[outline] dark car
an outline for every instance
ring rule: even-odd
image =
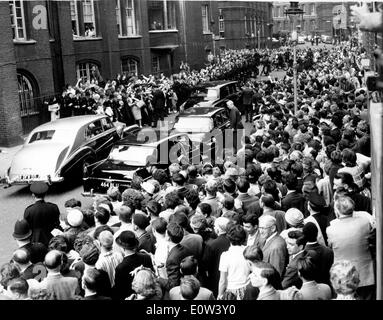
[[[212,81],[203,83],[196,86],[192,88],[192,92],[190,96],[180,107],[180,113],[194,107],[225,107],[228,100],[232,100],[237,107],[241,110],[242,102],[241,100],[242,96],[242,91],[237,81],[223,81]],[[179,114],[177,114],[175,118],[175,122],[177,121]]]
[[[119,141],[113,146],[107,159],[105,159],[86,168],[83,179],[84,195],[90,195],[95,193],[105,194],[110,186],[117,186],[121,192],[127,188],[129,188],[134,177],[138,176],[145,180],[151,179],[154,168],[167,170],[171,163],[177,163],[186,164],[191,162],[196,164],[200,163],[200,156],[193,144],[186,134],[170,134],[166,131],[162,131],[154,129],[145,128],[137,132],[126,134],[124,138]]]
[[[188,109],[180,113],[178,118],[173,128],[173,133],[186,133],[195,146],[199,146],[201,155],[203,159],[209,158],[210,161],[215,162],[215,152],[222,151],[224,147],[227,149],[231,148],[230,144],[230,139],[226,138],[233,136],[230,131],[225,132],[225,130],[230,128],[229,111],[226,107],[198,107],[194,108]],[[215,148],[219,146],[219,150]]]

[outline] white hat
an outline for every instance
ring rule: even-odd
[[[145,191],[151,195],[153,195],[155,190],[155,186],[152,183],[148,182],[144,182],[141,184],[141,188]]]
[[[291,226],[295,227],[302,223],[303,223],[304,217],[303,213],[298,209],[296,208],[291,208],[287,210],[285,214],[285,219],[287,223]]]
[[[67,220],[68,224],[73,227],[77,227],[81,225],[83,221],[83,214],[80,210],[76,209],[70,209],[69,211],[68,209]]]

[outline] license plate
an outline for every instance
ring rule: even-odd
[[[107,182],[103,181],[105,182],[101,182],[101,187],[103,187],[108,188],[112,186],[113,187],[119,187],[119,185],[120,184],[111,182]]]

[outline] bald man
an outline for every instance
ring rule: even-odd
[[[279,273],[280,277],[283,277],[288,260],[288,253],[286,243],[283,238],[278,235],[277,228],[277,220],[272,216],[268,215],[264,215],[259,218],[259,229],[261,237],[265,242],[265,243],[262,249],[263,255],[263,261],[272,264],[276,268]]]
[[[48,273],[46,278],[41,282],[41,287],[49,291],[54,294],[56,300],[71,300],[75,299],[75,295],[79,293],[80,289],[79,287],[77,278],[71,277],[65,277],[61,275],[60,270],[62,263],[62,253],[57,250],[51,250],[45,257],[45,264],[47,268]]]
[[[42,264],[33,264],[30,258],[31,256],[29,251],[23,248],[19,248],[13,253],[12,260],[17,267],[19,268],[20,272],[20,277],[26,280],[35,279],[39,281],[45,277],[47,272],[45,266]]]

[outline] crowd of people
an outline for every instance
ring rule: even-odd
[[[375,218],[371,209],[370,170],[371,157],[369,125],[366,118],[367,93],[359,60],[364,54],[363,48],[346,46],[312,49],[312,63],[298,73],[298,112],[294,114],[293,84],[290,71],[283,79],[255,80],[250,73],[245,86],[244,105],[251,113],[247,120],[252,122],[252,129],[244,135],[236,157],[221,164],[207,162],[196,165],[172,163],[167,170],[155,169],[150,180],[133,179],[131,186],[122,192],[112,186],[104,196],[95,196],[92,208],[84,208],[79,199],[68,199],[65,204],[66,210],[60,213],[57,206],[44,200],[49,187],[43,183],[32,183],[31,192],[37,201],[25,210],[24,219],[16,221],[13,235],[19,247],[0,269],[3,299],[25,299],[208,300],[284,300],[375,299]],[[167,96],[176,82],[193,84],[242,70],[249,55],[256,57],[253,50],[229,51],[216,64],[197,72],[190,72],[185,64],[181,73],[171,79],[149,77],[132,80],[120,77],[105,84],[81,84],[67,89],[64,99],[92,100],[94,104],[74,105],[72,111],[101,109],[108,114],[108,101],[117,108],[143,100],[160,119]],[[297,55],[305,56],[308,49],[303,49]],[[114,108],[109,115],[115,117]],[[157,100],[161,93],[161,105]]]

